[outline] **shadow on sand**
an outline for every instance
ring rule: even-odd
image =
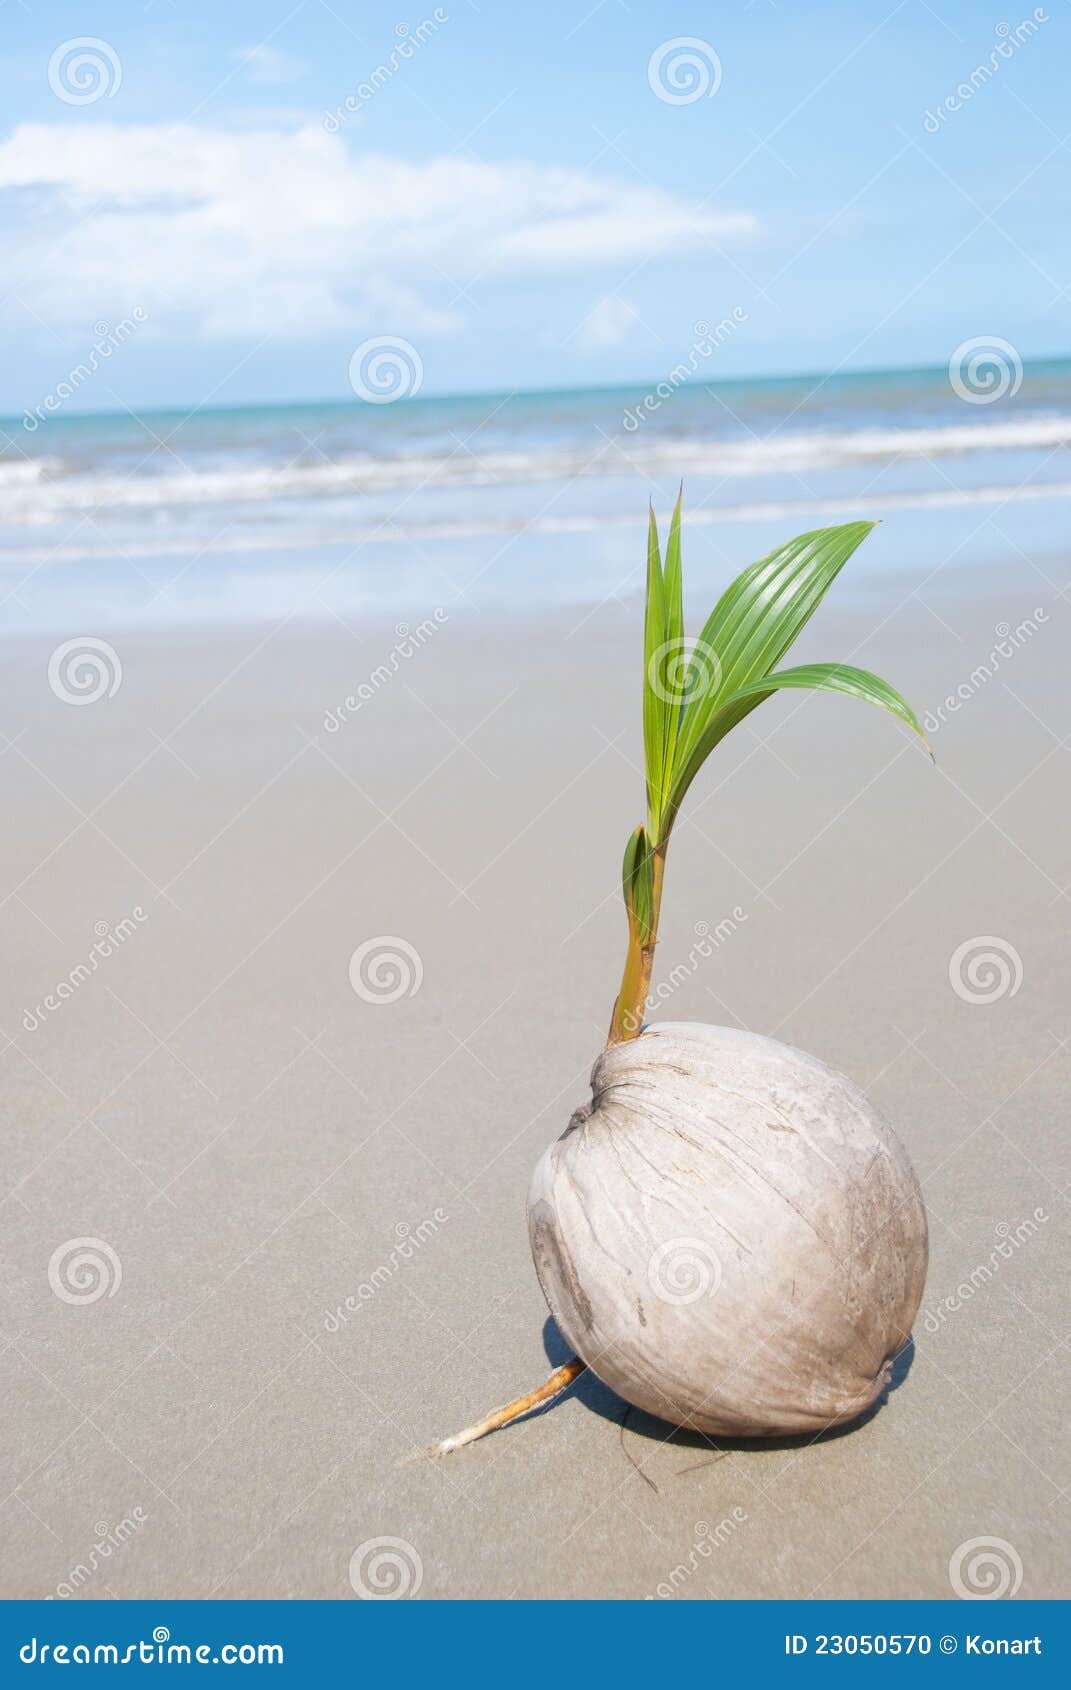
[[[599,1380],[590,1370],[584,1372],[563,1396],[536,1413],[550,1413],[566,1395],[575,1397],[591,1411],[638,1436],[680,1447],[716,1452],[718,1456],[738,1451],[760,1452],[801,1448],[850,1435],[861,1429],[878,1414],[891,1393],[900,1387],[910,1372],[915,1353],[914,1342],[911,1338],[894,1362],[890,1382],[877,1401],[855,1420],[820,1433],[764,1438],[719,1438],[680,1428],[671,1428],[668,1423],[628,1404]],[[564,1340],[553,1319],[548,1317],[543,1328],[544,1350],[554,1368],[570,1360],[575,1353]]]

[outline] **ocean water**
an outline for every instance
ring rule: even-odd
[[[1062,554],[1071,488],[1071,360],[1015,366],[999,353],[950,379],[948,368],[888,372],[606,389],[198,410],[100,416],[25,416],[0,423],[0,592],[3,632],[296,616],[407,615],[456,604],[493,612],[592,602],[641,590],[647,499],[666,510],[685,481],[689,584],[698,601],[734,570],[796,531],[860,515],[885,521],[852,565],[857,582],[910,570],[920,581],[1004,560],[1015,571]]]

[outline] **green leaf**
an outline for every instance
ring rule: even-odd
[[[682,597],[682,575],[680,530],[683,493],[682,486],[674,508],[666,550],[664,577],[665,630],[667,641],[682,642],[684,635]]]
[[[713,749],[748,714],[778,689],[800,689],[838,693],[874,703],[899,719],[916,733],[932,758],[932,752],[921,725],[908,703],[891,684],[872,673],[845,665],[825,663],[807,665],[774,673],[747,683],[723,701],[708,722],[699,744],[673,790],[674,815],[691,781]]]
[[[641,942],[646,942],[653,923],[653,867],[649,836],[644,826],[639,826],[631,836],[625,850],[622,877],[624,900],[630,917],[635,923]]]
[[[684,635],[682,596],[681,543],[680,537],[682,488],[673,513],[663,569],[653,508],[650,513],[648,552],[647,598],[645,627],[644,732],[649,825],[656,834],[665,805],[683,711],[688,656]]]
[[[807,533],[783,545],[742,572],[723,593],[685,665],[681,557],[681,496],[672,517],[663,570],[653,506],[649,518],[644,650],[643,722],[648,821],[630,836],[622,865],[622,883],[629,924],[629,946],[607,1044],[634,1037],[642,1028],[644,1002],[657,935],[665,847],[682,799],[708,755],[735,725],[777,690],[806,689],[843,694],[877,704],[926,740],[916,715],[896,689],[879,677],[846,664],[814,663],[777,671],[776,666],[807,623],[841,569],[874,525],[858,522]]]
[[[890,683],[868,671],[841,664],[818,663],[775,672],[764,679],[751,682],[738,690],[733,699],[755,696],[757,703],[770,696],[773,691],[783,689],[802,689],[839,693],[876,704],[896,717],[916,733],[930,752],[930,747],[917,716],[905,699]]]
[[[687,696],[655,839],[658,843],[666,838],[685,793],[712,749],[763,698],[743,690],[770,674],[816,610],[831,583],[875,524],[862,521],[802,534],[744,570],[725,591],[708,620],[693,656],[684,685]]]
[[[665,724],[666,702],[657,683],[657,671],[665,641],[665,615],[664,586],[656,521],[652,504],[649,513],[644,653],[643,714],[645,769],[649,817],[658,817],[666,772],[664,760],[666,739]]]
[[[689,666],[685,644],[682,593],[681,539],[680,534],[683,491],[682,486],[673,512],[666,550],[663,580],[664,626],[665,640],[659,667],[659,686],[664,695],[662,779],[658,797],[657,817],[661,817],[673,765],[685,698],[685,681]]]

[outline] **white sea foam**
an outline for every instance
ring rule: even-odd
[[[362,527],[348,522],[335,528],[296,525],[283,529],[243,524],[240,530],[225,528],[207,540],[146,533],[124,547],[124,555],[140,557],[188,556],[192,548],[200,558],[217,553],[235,554],[345,546],[355,555],[360,548],[393,542],[420,542],[529,534],[566,534],[637,528],[636,512],[575,513],[565,515],[410,523],[391,521]],[[1071,481],[981,485],[973,488],[940,488],[920,491],[758,502],[721,506],[694,504],[687,515],[691,526],[775,521],[783,517],[802,517],[817,524],[829,518],[857,517],[863,507],[870,516],[900,510],[1014,504],[1071,499]],[[71,539],[51,546],[0,548],[0,570],[6,567],[115,558],[117,547],[112,541],[85,543],[78,539],[79,528]]]
[[[9,488],[19,488],[32,485],[43,480],[50,471],[60,467],[61,460],[42,457],[0,457],[0,493]]]
[[[60,459],[0,459],[0,522],[38,527],[81,512],[152,511],[165,521],[167,512],[207,506],[263,506],[266,499],[284,505],[339,496],[471,487],[515,487],[538,483],[613,477],[688,475],[728,480],[763,475],[796,474],[853,465],[931,460],[970,454],[1054,450],[1071,445],[1071,414],[1036,415],[1004,422],[786,432],[740,439],[684,437],[653,440],[595,434],[586,444],[483,451],[459,442],[448,449],[382,456],[354,452],[329,462],[241,462],[158,470],[159,454],[152,454],[131,473],[104,466],[98,469],[67,468]]]

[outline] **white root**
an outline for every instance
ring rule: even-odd
[[[472,1426],[431,1446],[423,1453],[429,1456],[437,1456],[449,1453],[475,1441],[511,1423],[562,1394],[586,1368],[586,1364],[577,1357],[556,1370],[542,1386],[491,1412]]]

